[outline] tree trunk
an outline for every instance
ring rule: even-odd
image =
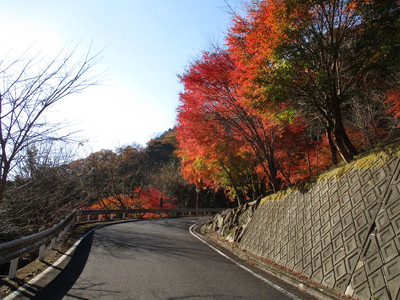
[[[278,170],[275,164],[274,155],[274,151],[271,146],[270,148],[269,146],[269,151],[270,155],[268,157],[267,155],[267,160],[270,177],[270,184],[272,189],[274,193],[280,190],[280,182],[278,177],[277,176]]]
[[[3,202],[6,189],[7,181],[7,179],[10,167],[9,168],[9,163],[4,161],[3,160],[1,168],[2,166],[0,181],[0,204]]]
[[[240,199],[238,185],[237,187],[236,181],[231,174],[220,160],[220,165],[225,172],[229,178],[229,179],[231,182],[233,188],[236,195],[237,203],[238,201],[238,206],[240,206],[242,204]]]
[[[333,125],[331,121],[330,122],[329,120],[327,125],[325,125],[327,137],[328,138],[329,146],[331,154],[332,163],[335,165],[339,164],[338,163],[337,154],[337,149],[335,145],[335,143],[333,139],[332,134]]]
[[[201,189],[200,188],[196,186],[196,201],[195,205],[196,215],[199,207],[199,197]]]
[[[279,182],[277,178],[277,173],[278,171],[275,165],[274,160],[274,153],[272,147],[268,147],[263,144],[259,143],[257,148],[253,143],[249,144],[251,145],[256,156],[269,181],[269,188],[270,188],[275,192],[279,191],[280,190],[280,186]]]
[[[343,132],[342,138],[345,145],[349,152],[354,156],[358,154],[358,152],[354,145],[353,144],[350,140],[346,132],[342,122],[340,122],[340,131]]]
[[[348,163],[355,158],[353,157],[357,154],[357,150],[351,142],[347,134],[343,124],[342,119],[340,108],[336,108],[334,112],[334,137],[337,148],[340,154],[347,164]]]
[[[1,180],[0,185],[0,203],[4,202],[3,201],[5,190],[5,182],[2,181],[4,180]]]

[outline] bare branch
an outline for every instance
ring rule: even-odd
[[[92,55],[90,48],[84,55],[77,57],[78,45],[71,49],[67,43],[52,59],[48,59],[39,52],[31,58],[25,59],[29,49],[16,59],[9,62],[9,58],[0,62],[0,144],[1,150],[0,169],[0,203],[2,202],[8,175],[18,161],[18,156],[30,145],[48,140],[61,140],[66,137],[57,136],[57,133],[62,124],[51,124],[43,119],[44,113],[59,101],[72,94],[79,93],[90,87],[99,83],[102,75],[94,72],[94,68],[100,60],[102,51]]]

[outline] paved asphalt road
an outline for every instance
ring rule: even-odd
[[[191,225],[199,221],[199,218],[183,218],[179,219],[164,219],[122,223],[116,224],[98,229],[83,240],[66,269],[42,291],[36,295],[35,299],[151,299],[289,299],[291,298],[254,276],[219,254],[190,234],[188,230]]]

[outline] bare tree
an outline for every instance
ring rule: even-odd
[[[165,196],[170,199],[165,199],[170,202],[174,200],[180,208],[184,208],[188,207],[189,202],[191,198],[194,198],[194,192],[195,188],[193,184],[188,184],[183,177],[179,169],[179,163],[175,160],[171,160],[165,163],[161,163],[157,171],[153,172],[151,176],[151,181],[150,185],[162,192]]]
[[[14,239],[46,229],[57,223],[68,215],[73,209],[81,206],[85,200],[83,190],[83,179],[85,175],[78,172],[73,167],[71,163],[73,158],[71,154],[74,150],[70,143],[66,142],[52,141],[47,141],[41,145],[35,144],[31,145],[24,150],[24,158],[18,166],[13,172],[13,180],[7,183],[7,190],[1,206],[2,217],[0,220],[0,242]]]
[[[90,49],[82,56],[78,56],[76,47],[71,50],[65,46],[56,56],[50,59],[39,54],[27,59],[27,51],[17,59],[10,60],[6,58],[0,62],[0,145],[1,149],[0,164],[0,204],[3,200],[8,176],[18,161],[18,158],[30,145],[48,140],[55,140],[65,138],[57,135],[61,124],[51,124],[44,119],[44,113],[62,99],[71,94],[78,93],[98,82],[100,74],[93,74],[93,68],[100,60],[100,53],[92,55]]]

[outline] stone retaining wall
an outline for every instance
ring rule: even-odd
[[[364,299],[374,298],[383,299],[400,299],[400,158],[396,156],[390,159],[383,153],[369,158],[365,158],[321,176],[317,181],[309,185],[306,191],[297,189],[272,195],[264,199],[245,228],[238,243],[239,247],[303,274],[312,280],[327,286],[347,295]]]

